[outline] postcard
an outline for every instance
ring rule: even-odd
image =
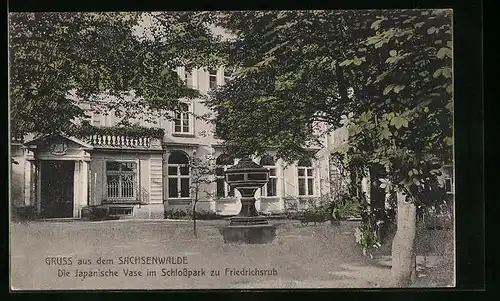
[[[180,11],[124,12],[20,12],[9,13],[10,251],[10,286],[12,291],[53,290],[128,290],[455,287],[454,146],[453,113],[453,60],[452,9],[396,9],[392,10]]]

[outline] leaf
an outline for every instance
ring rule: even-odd
[[[382,46],[384,42],[382,41],[377,42],[374,46],[375,48],[379,48],[382,47]]]
[[[356,57],[353,61],[354,64],[358,66],[361,65],[362,61],[361,59]]]
[[[422,26],[426,23],[424,22],[418,22],[420,23],[416,23],[415,26],[417,28],[423,27]]]
[[[447,93],[451,94],[453,91],[453,85],[451,84],[447,86],[446,91]]]
[[[404,118],[402,118],[402,123],[403,127],[406,127],[407,129],[408,125],[408,119]]]
[[[352,60],[346,59],[348,60],[345,60],[338,65],[342,67],[345,66],[349,66],[352,62],[353,64],[353,60]]]
[[[374,21],[371,25],[371,29],[378,30],[380,28],[382,20],[383,22],[384,20],[385,19],[381,19]]]
[[[442,71],[442,73],[446,78],[450,78],[451,76],[451,68],[447,67],[444,67]]]
[[[385,89],[384,88],[383,95],[387,95],[394,87],[394,84],[392,84],[388,85]]]
[[[392,134],[389,130],[388,128],[384,128],[380,133],[380,134],[379,138],[382,139],[389,139],[392,135]]]
[[[433,34],[438,30],[434,27],[432,27],[428,29],[427,32],[429,34]]]
[[[450,48],[444,47],[443,47],[439,49],[436,55],[439,59],[444,59],[445,57],[446,56],[450,58],[452,57],[452,53]]]
[[[442,73],[443,70],[441,69],[442,68],[438,69],[434,72],[433,77],[435,78],[439,77]]]
[[[383,117],[387,120],[392,120],[390,119],[394,118],[395,115],[394,112],[390,112],[392,113],[387,113],[383,114]]]
[[[349,134],[355,135],[361,131],[360,127],[359,126],[355,124],[350,124],[348,128]]]
[[[391,50],[389,53],[391,57],[393,57],[397,56],[397,51],[395,50]]]
[[[397,93],[398,93],[405,88],[405,85],[396,85],[394,88],[394,92]]]

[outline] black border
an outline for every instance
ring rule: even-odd
[[[402,295],[409,297],[418,291],[416,298],[430,298],[457,297],[458,293],[466,300],[484,289],[486,283],[485,272],[485,256],[484,161],[483,98],[482,41],[482,1],[435,1],[424,3],[424,1],[382,1],[326,1],[322,2],[308,1],[288,1],[286,6],[268,1],[264,3],[235,1],[227,3],[214,3],[198,1],[181,1],[174,3],[170,1],[156,2],[147,0],[137,1],[47,1],[25,0],[19,1],[11,0],[7,9],[11,12],[22,11],[79,11],[188,10],[273,9],[371,9],[394,8],[454,8],[454,33],[455,141],[456,204],[457,282],[457,289],[422,289],[346,290],[332,289],[310,290],[302,289],[287,291],[301,298],[312,292],[320,294],[341,292],[351,298],[353,294],[361,297],[380,298],[382,290],[384,300],[390,296],[400,299]],[[277,297],[287,290],[212,290],[217,293],[216,298],[234,297],[249,293],[263,292],[268,294],[259,294],[259,298],[269,296]],[[90,298],[103,296],[103,291],[86,291],[85,294],[71,294],[71,298]],[[181,291],[154,291],[174,293],[179,292],[186,297],[192,293],[207,292],[207,290]],[[52,298],[61,296],[59,291],[41,293],[38,297]],[[120,296],[139,297],[132,291],[121,291]],[[37,292],[12,292],[18,296],[32,296]],[[148,297],[165,297],[154,293]],[[8,240],[3,245],[8,253]],[[385,292],[398,292],[396,295]],[[80,293],[85,291],[66,291]]]

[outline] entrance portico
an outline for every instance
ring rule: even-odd
[[[78,139],[62,134],[56,134],[38,138],[29,142],[25,143],[27,160],[25,174],[25,204],[34,206],[41,218],[80,218],[82,206],[88,206],[89,176],[89,163],[91,159],[89,151],[93,149],[92,146]]]

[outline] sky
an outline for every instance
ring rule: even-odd
[[[143,14],[142,19],[138,26],[134,27],[134,34],[140,37],[147,37],[151,38],[152,37],[149,31],[149,29],[152,25],[154,19],[152,17],[156,12],[147,12]],[[226,40],[234,36],[227,31],[223,28],[213,25],[209,25],[208,27],[214,35],[219,36]]]

